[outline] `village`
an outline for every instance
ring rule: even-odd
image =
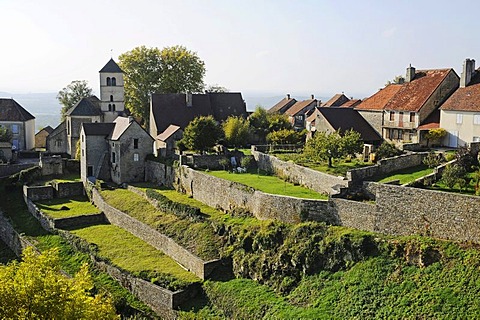
[[[122,299],[123,315],[140,315],[145,317],[180,318],[206,310],[213,313],[210,304],[220,309],[227,318],[246,318],[249,312],[231,307],[244,298],[232,294],[231,300],[222,301],[227,285],[248,279],[250,288],[265,286],[279,295],[292,294],[321,270],[337,272],[394,248],[407,263],[421,270],[441,262],[448,255],[437,245],[423,239],[409,248],[409,240],[393,240],[389,237],[422,237],[478,245],[480,238],[479,196],[480,104],[480,68],[475,70],[475,59],[465,59],[460,77],[453,68],[419,69],[409,65],[404,76],[397,77],[368,98],[354,99],[342,92],[323,102],[314,98],[298,101],[289,94],[275,105],[249,112],[240,92],[168,93],[150,93],[149,119],[136,118],[125,106],[124,73],[115,60],[111,59],[100,70],[100,96],[83,97],[65,112],[63,121],[55,128],[47,127],[35,133],[35,117],[13,99],[0,98],[0,121],[2,141],[0,145],[0,174],[5,192],[5,204],[0,207],[0,238],[19,257],[27,246],[41,251],[52,246],[51,240],[66,251],[76,252],[100,274],[106,274],[134,296]],[[326,316],[325,310],[277,302],[277,306],[254,315],[288,318]]]

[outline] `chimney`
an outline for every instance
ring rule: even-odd
[[[411,63],[408,68],[407,67],[405,82],[410,82],[414,79],[415,75],[415,68],[411,66]]]
[[[311,94],[311,98],[312,100],[315,99],[314,96],[314,94]]]
[[[186,106],[188,107],[192,107],[193,103],[192,105],[192,93],[186,93]]]
[[[290,98],[290,94],[287,94],[286,97],[287,100],[291,99]]]
[[[128,122],[131,123],[134,121],[134,117],[132,116],[128,116]]]
[[[470,83],[473,73],[474,75],[475,69],[475,61],[476,60],[467,58],[464,62],[463,66],[463,70],[461,74],[460,81],[460,87],[464,88],[465,87]]]

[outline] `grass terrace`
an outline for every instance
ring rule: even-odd
[[[70,231],[74,234],[98,246],[100,256],[106,258],[115,265],[134,274],[139,274],[143,272],[151,272],[155,273],[157,278],[163,278],[161,284],[165,285],[174,291],[192,283],[200,281],[200,279],[180,266],[171,258],[147,243],[121,228],[111,225],[97,225]]]
[[[433,168],[429,168],[424,165],[420,165],[422,166],[418,166],[396,171],[387,176],[383,176],[376,180],[377,182],[384,183],[389,182],[395,180],[400,180],[400,184],[404,184],[412,182],[419,178],[429,174],[433,173]]]
[[[328,196],[314,191],[302,186],[292,184],[283,180],[276,176],[270,175],[262,171],[258,172],[252,170],[246,173],[236,174],[225,171],[206,171],[205,173],[216,177],[231,181],[240,183],[266,193],[309,199],[320,199],[324,200],[328,199]]]
[[[49,216],[53,218],[61,218],[72,217],[81,215],[96,214],[100,213],[100,210],[91,203],[87,196],[77,196],[76,197],[66,198],[57,198],[46,200],[36,202],[37,207],[42,211]]]

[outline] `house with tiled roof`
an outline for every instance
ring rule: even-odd
[[[321,105],[323,107],[339,107],[346,103],[346,102],[350,101],[350,99],[342,93],[343,94],[336,94],[326,102]]]
[[[97,179],[112,181],[118,184],[144,181],[145,177],[145,166],[146,156],[152,153],[153,149],[153,138],[135,121],[133,117],[125,117],[119,116],[111,123],[82,123],[80,137],[80,141],[81,155],[80,159],[81,175],[82,181]]]
[[[288,109],[285,112],[293,126],[295,130],[301,131],[301,130],[305,129],[306,125],[305,121],[307,117],[307,113],[312,110],[319,105],[320,101],[314,98],[313,94],[310,99],[305,100],[297,102]]]
[[[297,102],[297,100],[293,98],[291,98],[290,94],[287,94],[286,97],[281,100],[272,107],[266,111],[269,113],[278,113],[282,114],[291,107]]]
[[[46,139],[49,134],[54,130],[51,126],[47,126],[38,131],[35,135],[35,149],[37,150],[41,150],[45,151],[46,145]]]
[[[428,127],[433,124],[427,122],[432,120],[431,116],[450,95],[458,88],[459,82],[459,78],[453,69],[440,69],[418,70],[411,66],[407,68],[405,82],[401,84],[392,84],[381,90],[376,94],[360,103],[356,108],[374,128],[378,130],[378,123],[382,120],[381,133],[383,138],[400,146],[406,143],[419,143],[421,144],[425,142],[423,135],[429,130],[422,130],[422,126]]]
[[[448,133],[443,142],[445,146],[456,147],[467,145],[471,142],[480,142],[480,68],[475,70],[475,60],[471,59],[466,59],[463,65],[463,69],[460,80],[460,86],[447,100],[440,108],[440,127],[446,130]]]
[[[35,147],[35,117],[31,114],[12,98],[0,98],[0,126],[9,130],[12,134],[12,140],[10,141],[12,149],[16,151],[31,150]]]
[[[155,143],[154,154],[159,156],[165,157],[174,153],[175,149],[175,143],[183,138],[183,130],[178,126],[174,125],[170,125],[164,132],[155,137]]]
[[[360,99],[353,99],[353,98],[348,101],[342,104],[340,107],[345,108],[353,108],[360,104],[363,101]]]

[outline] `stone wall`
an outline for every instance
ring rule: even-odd
[[[361,168],[353,169],[347,172],[347,179],[354,184],[358,184],[365,180],[373,177],[382,175],[407,168],[416,166],[421,165],[423,160],[428,154],[428,152],[422,152],[420,153],[411,153],[400,155],[398,156],[380,160],[376,165]]]
[[[9,220],[5,217],[0,210],[0,239],[19,257],[21,256],[23,249],[30,246],[35,247],[14,229]]]
[[[273,156],[256,151],[252,151],[252,154],[257,162],[258,168],[266,171],[273,172],[277,175],[282,177],[293,183],[297,183],[317,192],[325,194],[335,194],[339,193],[341,188],[348,187],[348,182],[344,177],[334,176],[288,162],[283,161]]]
[[[55,190],[55,196],[58,198],[69,198],[74,196],[78,196],[85,195],[84,187],[82,182],[58,182],[54,180],[51,184]]]
[[[27,163],[23,164],[0,164],[0,178],[3,177],[7,177],[14,174],[26,169],[33,167],[37,165],[36,163]]]
[[[44,156],[41,156],[39,161],[39,165],[43,176],[58,175],[62,175],[64,172],[64,163],[61,157],[57,156],[48,157]]]
[[[33,201],[36,201],[53,199],[55,194],[55,189],[51,186],[32,186],[30,187],[25,185],[24,184],[23,189],[24,196]]]
[[[92,189],[92,200],[99,209],[103,211],[106,217],[109,222],[126,230],[151,245],[157,249],[162,251],[182,265],[191,272],[197,275],[199,278],[204,279],[211,277],[214,269],[222,264],[221,260],[214,260],[206,262],[194,255],[178,244],[172,239],[162,234],[156,230],[115,208],[106,203],[96,189]]]
[[[158,162],[152,161],[146,161],[145,176],[145,181],[153,183],[157,185],[161,185],[172,186],[174,177],[174,168]]]

